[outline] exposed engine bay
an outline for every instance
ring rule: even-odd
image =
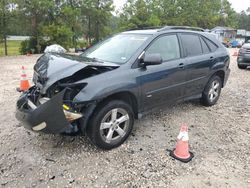
[[[52,111],[57,111],[56,116],[62,120],[58,122],[65,127],[59,132],[73,133],[78,131],[79,127],[79,119],[85,117],[87,107],[93,105],[85,102],[81,103],[77,103],[73,101],[74,97],[86,87],[88,83],[86,83],[85,79],[91,77],[110,71],[118,67],[116,64],[109,64],[94,62],[93,63],[89,62],[85,63],[78,57],[66,55],[63,57],[57,54],[44,54],[37,62],[34,67],[34,72],[33,81],[35,85],[32,87],[21,96],[17,103],[17,107],[24,113],[32,113],[32,116],[23,114],[21,119],[20,115],[16,116],[27,123],[30,128],[34,130],[46,130],[46,127],[56,125],[48,125],[47,119],[52,119],[50,118],[56,114]],[[44,116],[44,120],[38,121],[39,125],[34,125],[36,121],[32,118],[38,118]],[[55,132],[49,128],[49,131],[44,132]],[[50,111],[50,115],[46,113]],[[43,115],[39,115],[39,113],[43,113]],[[63,113],[64,117],[61,117]],[[60,125],[56,126],[60,128]]]
[[[38,97],[34,99],[35,103],[37,102],[39,98],[44,97],[52,98],[50,97],[52,97],[61,91],[66,88],[66,90],[64,98],[64,102],[68,103],[70,106],[70,103],[75,96],[77,94],[88,84],[83,81],[86,78],[90,77],[109,71],[113,69],[114,68],[106,67],[93,67],[89,66],[78,71],[71,76],[62,79],[56,82],[48,88],[45,94],[41,94],[39,87],[33,92],[36,94],[34,95]],[[35,83],[36,87],[38,84],[41,88],[39,81]],[[40,80],[38,79],[33,79],[36,80]]]

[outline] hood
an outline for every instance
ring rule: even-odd
[[[56,82],[62,79],[69,77],[73,75],[77,72],[83,69],[90,68],[88,67],[102,68],[107,67],[114,68],[119,67],[119,65],[112,63],[103,62],[91,61],[92,60],[84,57],[65,54],[46,53],[40,57],[34,67],[34,75],[33,80],[36,85],[41,89],[44,91],[50,86]],[[83,79],[87,77],[83,75]]]

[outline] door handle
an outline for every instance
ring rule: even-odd
[[[184,63],[180,63],[178,66],[178,68],[183,69],[184,69]]]

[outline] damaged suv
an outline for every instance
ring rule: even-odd
[[[120,145],[125,141],[132,131],[134,120],[155,109],[177,102],[193,99],[200,99],[202,103],[207,106],[214,105],[217,101],[230,73],[229,64],[229,54],[225,47],[210,34],[196,28],[184,27],[172,27],[168,26],[160,29],[137,30],[124,32],[107,39],[87,50],[79,56],[47,53],[40,57],[34,67],[33,86],[21,95],[17,102],[16,118],[27,128],[34,131],[48,133],[74,133],[81,132],[86,133],[92,142],[97,146],[103,149],[111,149]]]

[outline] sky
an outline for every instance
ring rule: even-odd
[[[123,5],[127,0],[113,0],[114,2],[115,7],[116,5],[116,10],[117,10],[121,9]]]
[[[249,6],[250,8],[250,0],[229,0],[229,1],[232,5],[232,6],[235,10],[237,12],[241,12],[242,10],[246,10]],[[116,11],[117,10],[121,9],[123,5],[126,1],[127,0],[114,0],[114,3],[116,7]]]
[[[229,1],[232,5],[232,6],[235,10],[237,12],[241,12],[242,10],[246,10],[249,6],[250,8],[250,0],[229,0]]]

